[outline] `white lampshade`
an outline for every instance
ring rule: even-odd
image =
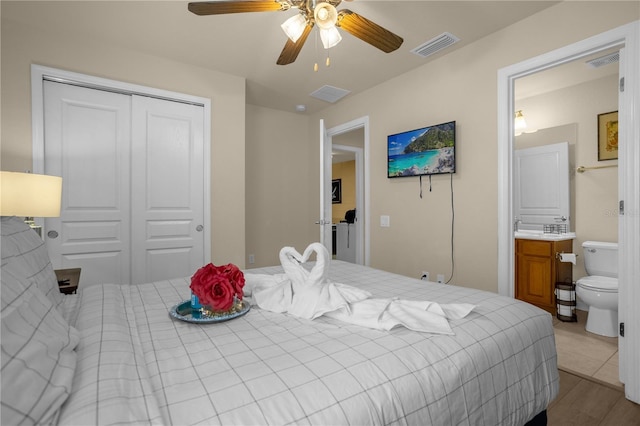
[[[295,43],[300,37],[304,31],[307,24],[305,17],[301,14],[297,14],[291,17],[284,22],[281,27],[290,40]]]
[[[332,27],[327,29],[320,29],[320,34],[323,45],[326,50],[338,44],[342,39],[340,34],[336,27]]]
[[[2,171],[0,175],[0,216],[39,217],[56,217],[60,215],[62,181],[61,177],[27,173],[10,172]]]

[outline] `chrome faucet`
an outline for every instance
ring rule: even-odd
[[[523,222],[516,216],[514,219],[514,232],[517,232],[519,229],[519,223]]]

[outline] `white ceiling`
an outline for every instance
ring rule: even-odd
[[[550,92],[567,87],[606,77],[610,75],[618,73],[619,67],[617,62],[595,68],[588,65],[586,62],[606,56],[619,50],[620,48],[616,47],[589,55],[555,67],[527,76],[519,78],[516,82],[515,100],[528,98]]]
[[[397,51],[387,54],[342,31],[343,41],[330,50],[331,67],[324,66],[326,51],[315,44],[315,30],[309,37],[296,62],[285,66],[276,65],[276,61],[287,40],[279,25],[298,11],[249,13],[209,16],[197,16],[187,11],[188,2],[167,0],[161,1],[4,1],[0,3],[2,19],[10,19],[29,26],[44,27],[88,40],[93,39],[186,63],[244,77],[247,82],[247,103],[293,112],[298,104],[305,104],[309,114],[332,105],[324,101],[314,99],[308,94],[325,85],[346,89],[353,95],[415,68],[557,3],[552,1],[394,1],[360,0],[341,3],[337,9],[349,9],[360,14],[404,38],[404,43]],[[444,32],[448,32],[460,38],[460,42],[428,58],[422,58],[409,51]],[[319,72],[313,72],[313,62],[319,62]]]

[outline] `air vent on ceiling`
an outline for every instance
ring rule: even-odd
[[[325,85],[310,94],[310,96],[314,97],[327,102],[334,103],[345,96],[350,93],[350,91],[343,89],[327,85]]]
[[[427,57],[436,53],[446,48],[459,41],[460,39],[450,33],[446,32],[438,36],[411,50],[411,52],[415,54],[423,57]]]
[[[597,68],[614,63],[619,62],[619,51],[612,53],[592,60],[586,61],[586,64],[593,68]]]

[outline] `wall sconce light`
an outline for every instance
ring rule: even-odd
[[[517,136],[521,134],[527,126],[525,119],[523,115],[522,110],[519,110],[515,112],[514,129],[516,137]]]

